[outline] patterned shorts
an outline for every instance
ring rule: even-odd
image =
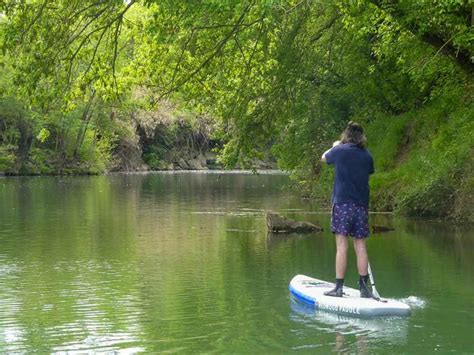
[[[331,229],[333,233],[345,236],[351,236],[357,238],[365,238],[369,236],[368,211],[367,207],[351,202],[336,204],[333,205],[331,222]]]

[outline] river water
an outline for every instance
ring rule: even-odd
[[[0,352],[148,352],[158,351],[235,353],[338,352],[382,353],[474,352],[474,232],[469,228],[432,221],[413,221],[386,215],[371,215],[371,223],[394,227],[396,231],[371,236],[368,242],[371,262],[381,296],[405,300],[413,307],[413,314],[410,318],[365,320],[316,311],[291,300],[287,285],[294,275],[301,274],[332,280],[335,249],[327,210],[293,195],[286,188],[289,177],[277,174],[211,173],[159,173],[86,177],[0,178]],[[324,227],[324,232],[304,235],[266,235],[265,215],[266,210],[273,210],[294,218],[307,220]],[[354,253],[351,249],[346,284],[355,287],[357,283]]]

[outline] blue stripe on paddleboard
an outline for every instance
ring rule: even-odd
[[[300,292],[294,288],[290,285],[289,288],[290,292],[298,299],[307,304],[312,305],[317,307],[317,305],[316,301],[312,298]]]

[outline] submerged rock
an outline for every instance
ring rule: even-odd
[[[268,212],[266,218],[268,230],[275,233],[286,233],[297,232],[301,233],[306,232],[322,232],[323,228],[308,222],[298,221],[287,218],[273,212]]]

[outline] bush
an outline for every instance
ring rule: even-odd
[[[54,159],[53,152],[44,149],[36,148],[32,148],[30,151],[29,160],[26,164],[25,169],[25,173],[29,174],[40,175],[45,175],[54,173],[55,169],[52,163]]]
[[[12,146],[2,146],[4,147],[0,147],[0,172],[10,173],[14,173],[15,167],[16,157],[14,153],[14,147]]]
[[[164,147],[152,144],[148,146],[144,147],[143,159],[146,164],[148,165],[151,170],[160,170],[164,168],[165,164],[164,159],[163,161],[164,154],[166,150]]]

